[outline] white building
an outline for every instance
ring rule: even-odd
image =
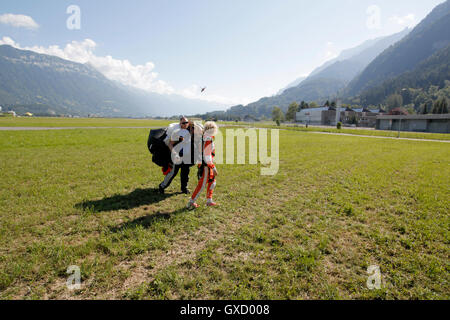
[[[296,121],[302,123],[308,124],[319,125],[322,123],[322,111],[326,111],[329,110],[329,107],[319,107],[317,108],[313,108],[303,109],[296,113]]]

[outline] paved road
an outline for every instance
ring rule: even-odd
[[[32,131],[53,130],[60,130],[87,129],[117,129],[115,128],[124,129],[150,129],[161,128],[159,127],[0,127],[0,131]]]

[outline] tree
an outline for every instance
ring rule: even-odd
[[[403,106],[403,99],[401,95],[397,94],[392,94],[387,98],[386,103],[389,111],[393,109],[398,108]]]
[[[307,103],[304,102],[306,101],[301,101],[300,106],[300,110],[305,109],[307,109],[309,107]]]
[[[447,99],[444,97],[442,97],[442,98],[435,101],[432,112],[434,114],[444,114],[448,113],[448,106]]]
[[[310,108],[317,108],[318,106],[319,105],[315,102],[311,102],[309,105]]]
[[[440,100],[436,100],[433,105],[432,113],[435,114],[440,114],[441,112],[441,104]]]
[[[415,114],[417,113],[415,109],[414,110],[414,105],[410,104],[412,105],[405,106],[405,108],[408,112],[410,114]]]
[[[289,106],[287,111],[286,114],[286,120],[289,121],[295,120],[296,114],[299,110],[299,106],[296,102],[292,102]]]
[[[331,107],[336,107],[336,102],[334,101],[331,102]]]
[[[330,105],[330,104],[329,100],[327,100],[324,106],[329,107]]]
[[[425,115],[428,114],[428,107],[427,103],[425,103],[422,108],[421,113],[421,114]]]
[[[442,113],[445,114],[449,113],[448,110],[448,103],[446,98],[442,98]]]
[[[272,111],[272,120],[275,121],[283,121],[284,119],[284,114],[282,110],[278,107],[274,107]]]

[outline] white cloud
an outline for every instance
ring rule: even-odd
[[[3,37],[0,41],[0,45],[9,45],[15,47],[17,47],[17,45],[14,40],[9,37]]]
[[[154,71],[155,65],[152,61],[141,65],[134,65],[128,60],[122,60],[116,59],[111,56],[98,56],[94,54],[95,49],[97,45],[94,40],[88,39],[81,41],[73,41],[62,48],[57,45],[53,45],[48,47],[39,46],[27,47],[22,47],[9,37],[3,37],[0,41],[0,45],[5,44],[24,50],[28,50],[43,54],[52,55],[68,60],[84,64],[87,62],[108,78],[119,82],[126,85],[147,91],[162,94],[178,94],[191,99],[196,99],[223,104],[238,104],[249,99],[232,98],[228,98],[218,95],[212,94],[208,89],[201,94],[201,87],[195,84],[181,90],[176,90],[165,81],[158,79],[159,74]]]
[[[411,13],[408,14],[404,16],[402,16],[394,15],[389,18],[389,21],[398,25],[411,27],[415,25],[416,19],[415,14]]]
[[[19,14],[15,14],[7,13],[9,14],[4,14],[0,15],[0,23],[10,25],[14,27],[21,27],[29,29],[35,29],[39,28],[39,25],[29,16]]]
[[[103,74],[109,79],[118,81],[123,84],[151,92],[156,92],[162,94],[170,94],[176,91],[164,81],[157,79],[158,74],[152,70],[156,67],[152,62],[148,62],[143,65],[133,65],[130,61],[115,59],[110,56],[98,56],[93,53],[97,45],[93,40],[89,39],[82,41],[73,41],[62,48],[56,45],[46,47],[40,46],[26,47],[22,47],[12,39],[8,37],[3,37],[0,44],[8,44],[19,49],[29,50],[35,52],[59,57],[63,59],[85,64],[87,63],[91,65]]]

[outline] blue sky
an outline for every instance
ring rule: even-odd
[[[225,1],[207,0],[164,1],[132,0],[59,1],[51,0],[7,0],[0,3],[0,16],[6,14],[25,15],[31,17],[39,28],[26,28],[0,22],[0,39],[7,37],[23,49],[38,46],[42,49],[57,45],[62,50],[72,41],[89,51],[89,57],[81,58],[81,63],[93,58],[107,75],[127,82],[130,77],[141,77],[134,83],[154,82],[145,89],[161,92],[170,92],[233,104],[250,102],[274,93],[301,75],[305,75],[343,50],[357,45],[368,39],[391,34],[418,23],[437,5],[444,0],[389,0],[324,0],[315,2],[299,0],[229,0]],[[69,5],[78,5],[81,11],[81,30],[70,30],[65,26],[69,15],[65,12]],[[380,14],[379,24],[373,24],[374,5]],[[209,87],[203,96],[198,93],[200,85]],[[91,39],[95,45],[82,46],[85,39]],[[76,50],[70,50],[63,56],[73,58]],[[123,71],[129,67],[133,72]],[[113,57],[107,61],[106,56]]]

